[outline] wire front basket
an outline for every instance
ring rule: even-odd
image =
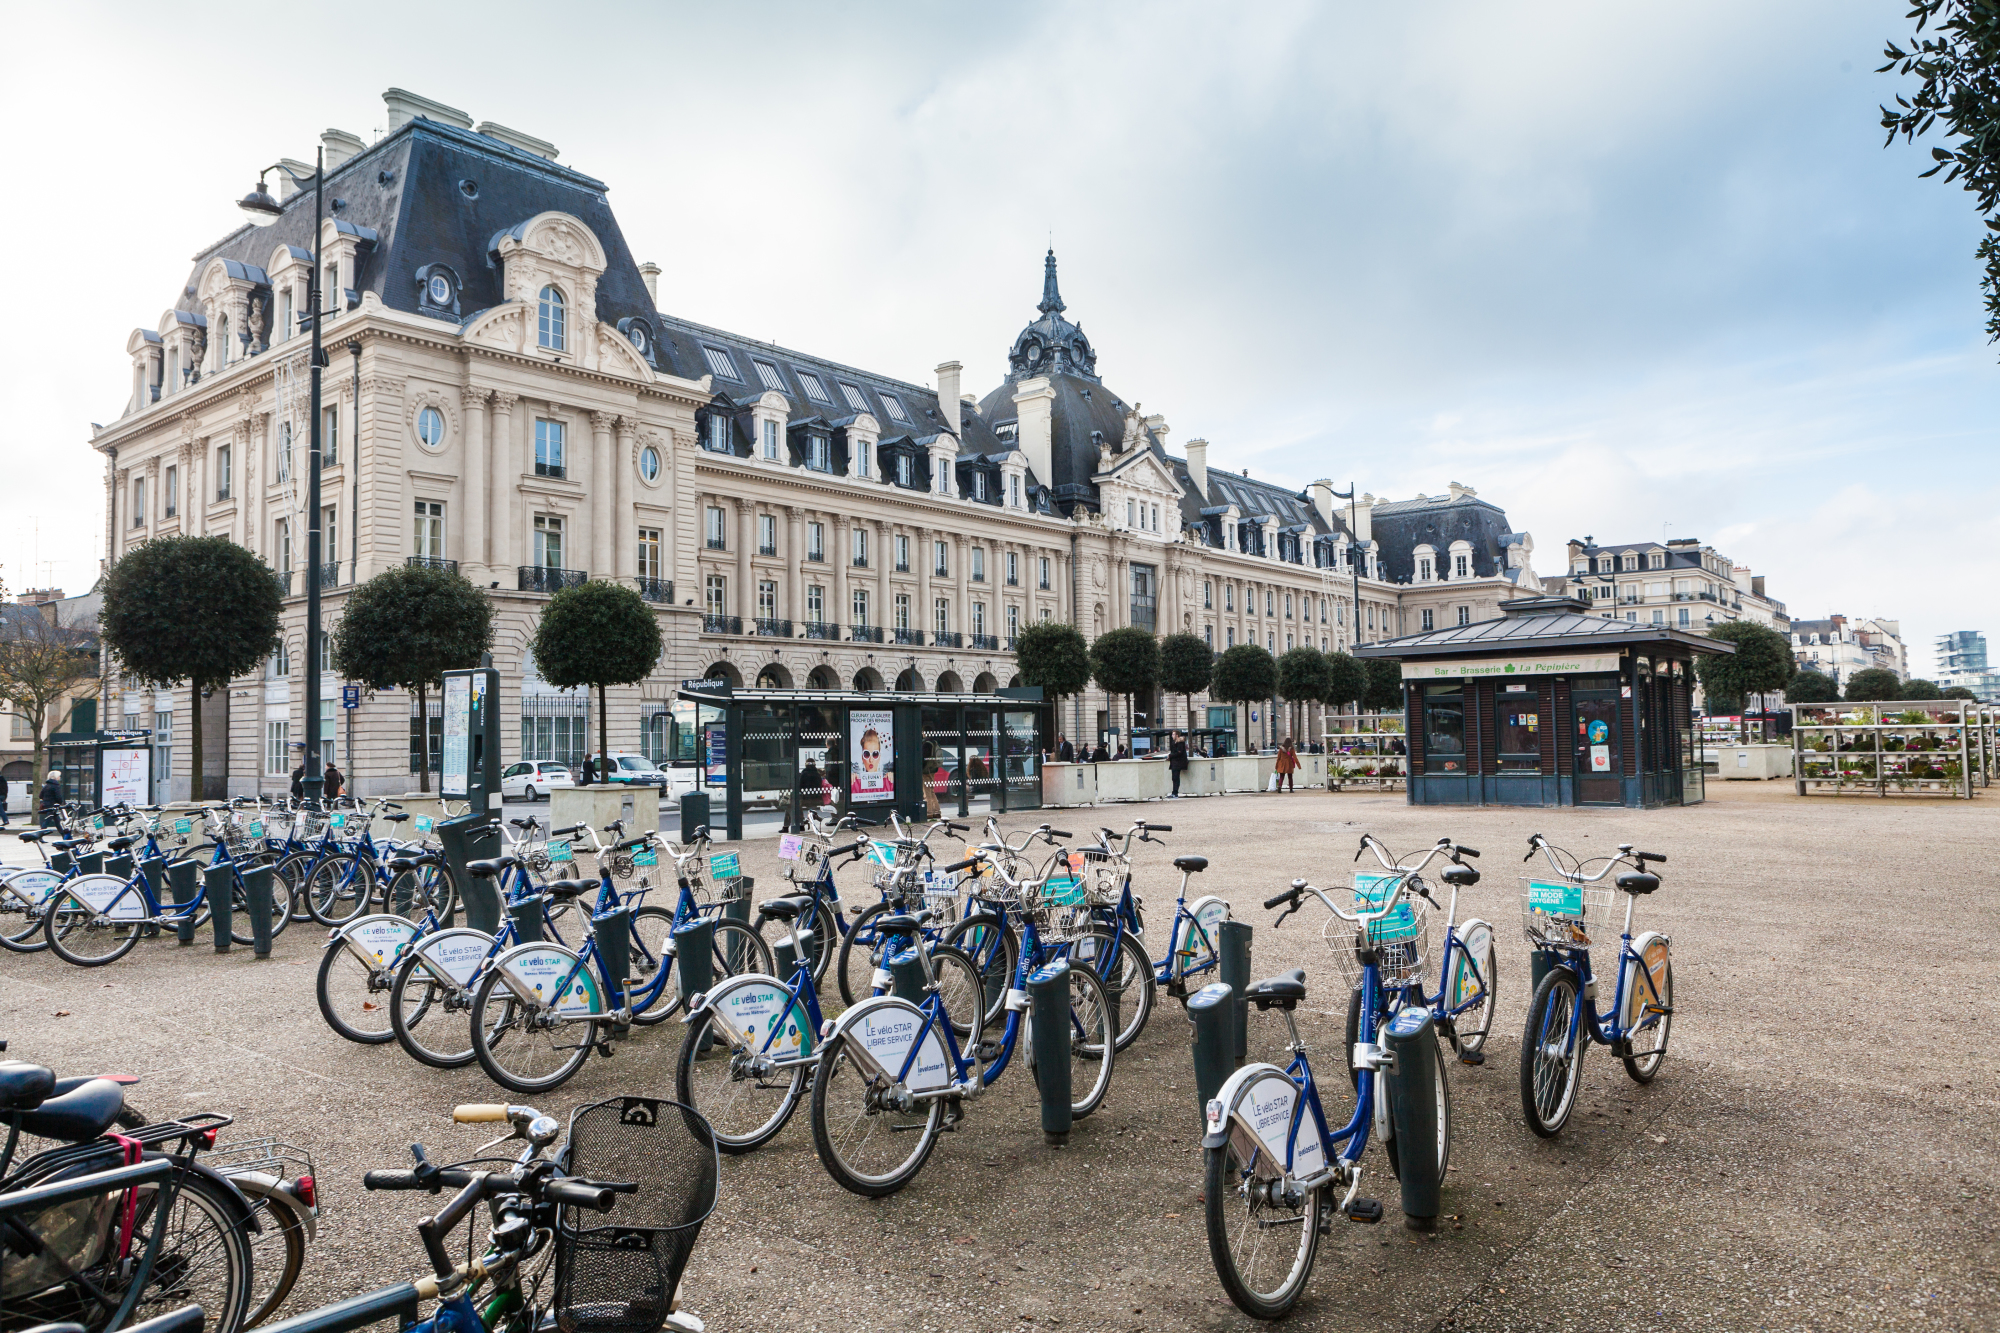
[[[1044,943],[1065,943],[1079,938],[1093,919],[1084,881],[1070,868],[1059,863],[1042,881],[1022,887],[1021,909],[1024,916],[1032,922]]]
[[[1093,907],[1115,907],[1120,900],[1129,870],[1129,859],[1123,856],[1102,851],[1087,850],[1072,855],[1071,866],[1073,875],[1081,881],[1086,899]]]
[[[1431,914],[1427,900],[1406,892],[1389,915],[1369,925],[1367,943],[1379,950],[1378,973],[1381,986],[1392,988],[1422,983],[1430,952]],[[1359,927],[1329,913],[1321,933],[1349,990],[1360,987],[1363,972],[1358,954],[1364,946]],[[1357,910],[1378,908],[1395,882],[1395,877],[1371,874],[1357,874],[1352,906]]]
[[[715,1207],[719,1190],[719,1160],[711,1129],[696,1111],[678,1102],[639,1097],[621,1097],[577,1108],[571,1118],[563,1168],[571,1175],[605,1183],[636,1182],[636,1193],[618,1195],[615,1208],[607,1215],[564,1207],[558,1224],[555,1269],[555,1319],[560,1333],[657,1333],[673,1309],[675,1292],[704,1221]]]
[[[1614,913],[1616,894],[1611,888],[1589,888],[1578,882],[1559,877],[1539,878],[1520,876],[1524,933],[1529,944],[1536,948],[1589,948],[1594,941],[1602,941],[1617,935],[1621,924]]]

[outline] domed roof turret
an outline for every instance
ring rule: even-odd
[[[1043,295],[1038,307],[1042,317],[1024,327],[1008,353],[1009,381],[1045,375],[1067,374],[1096,381],[1095,352],[1079,326],[1062,317],[1066,307],[1058,291],[1056,259],[1051,248],[1046,255]]]

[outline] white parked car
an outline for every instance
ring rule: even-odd
[[[502,793],[504,799],[523,799],[531,801],[544,797],[553,788],[567,788],[575,786],[575,780],[567,765],[552,761],[532,761],[509,766],[502,772]]]
[[[610,783],[619,784],[668,786],[668,775],[659,766],[643,755],[629,752],[614,752],[610,757],[610,766],[607,778]]]

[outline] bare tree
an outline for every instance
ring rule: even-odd
[[[35,780],[45,771],[45,744],[51,727],[51,711],[84,683],[101,675],[95,635],[85,629],[60,624],[55,603],[38,606],[8,606],[0,623],[0,698],[7,700],[7,712],[28,722],[33,742],[33,775],[30,781],[31,794],[39,791]],[[38,815],[39,795],[33,795]]]

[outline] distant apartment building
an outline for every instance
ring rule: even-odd
[[[1767,596],[1764,577],[1693,538],[1600,545],[1588,537],[1568,542],[1566,574],[1544,581],[1549,590],[1586,600],[1602,617],[1703,632],[1717,624],[1748,619],[1789,635],[1791,624],[1784,603]]]
[[[1900,621],[1877,618],[1850,618],[1836,614],[1822,620],[1797,620],[1790,623],[1795,659],[1801,670],[1816,670],[1843,686],[1855,671],[1876,668],[1893,671],[1901,680],[1909,677],[1907,653],[1900,635]]]
[[[1985,635],[1976,631],[1958,631],[1938,636],[1935,646],[1938,665],[1936,683],[1942,688],[1965,686],[1983,703],[2000,703],[2000,673],[1989,667]]]

